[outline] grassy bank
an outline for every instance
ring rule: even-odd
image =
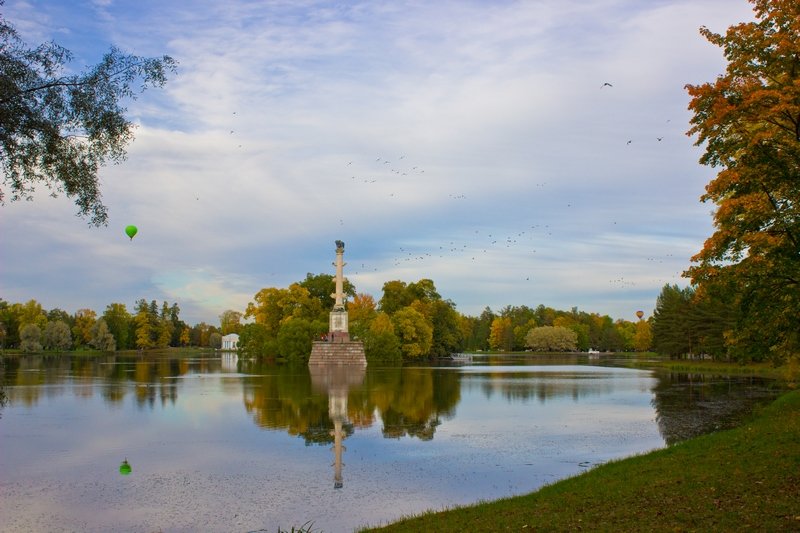
[[[783,396],[739,428],[702,436],[662,450],[602,465],[584,474],[547,486],[532,494],[405,519],[380,530],[389,532],[542,530],[573,531],[800,531],[800,391],[793,391]]]
[[[743,375],[760,376],[778,379],[782,379],[793,370],[787,366],[777,367],[769,363],[752,363],[742,364],[734,362],[724,362],[705,360],[677,360],[664,359],[660,360],[651,360],[633,365],[650,368],[663,368],[675,372],[706,373],[721,375]]]

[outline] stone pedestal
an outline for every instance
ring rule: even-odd
[[[338,342],[334,336],[334,341],[316,341],[312,343],[312,350],[309,359],[309,365],[354,365],[367,366],[363,343],[359,341],[353,341],[342,339]],[[344,333],[343,335],[350,337],[347,333]]]
[[[349,336],[348,331],[349,327],[348,314],[344,309],[340,310],[335,310],[329,313],[329,333],[335,333],[337,338],[341,334],[345,334]]]

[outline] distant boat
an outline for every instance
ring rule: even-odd
[[[591,349],[590,349],[586,352],[591,355],[596,355],[600,354],[599,350]]]
[[[452,360],[462,362],[467,362],[472,361],[472,354],[458,353],[453,353],[450,357]]]

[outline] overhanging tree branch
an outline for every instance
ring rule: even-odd
[[[126,110],[120,105],[123,98],[134,98],[148,87],[162,87],[168,74],[176,71],[176,63],[171,57],[145,58],[125,54],[113,47],[96,66],[85,73],[73,76],[58,76],[71,58],[69,51],[51,42],[30,49],[23,43],[12,26],[0,15],[0,143],[0,162],[3,172],[0,205],[5,201],[4,187],[10,192],[10,200],[30,199],[39,184],[50,189],[51,193],[62,192],[75,200],[79,215],[89,217],[92,225],[104,225],[107,221],[107,211],[101,200],[97,170],[108,160],[119,162],[125,159],[124,148],[133,137],[133,125],[125,116]]]

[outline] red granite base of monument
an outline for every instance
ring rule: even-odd
[[[335,336],[332,341],[316,341],[312,343],[312,349],[309,358],[309,365],[367,365],[363,344],[361,341],[353,341],[349,340],[349,335],[345,334],[338,339]]]

